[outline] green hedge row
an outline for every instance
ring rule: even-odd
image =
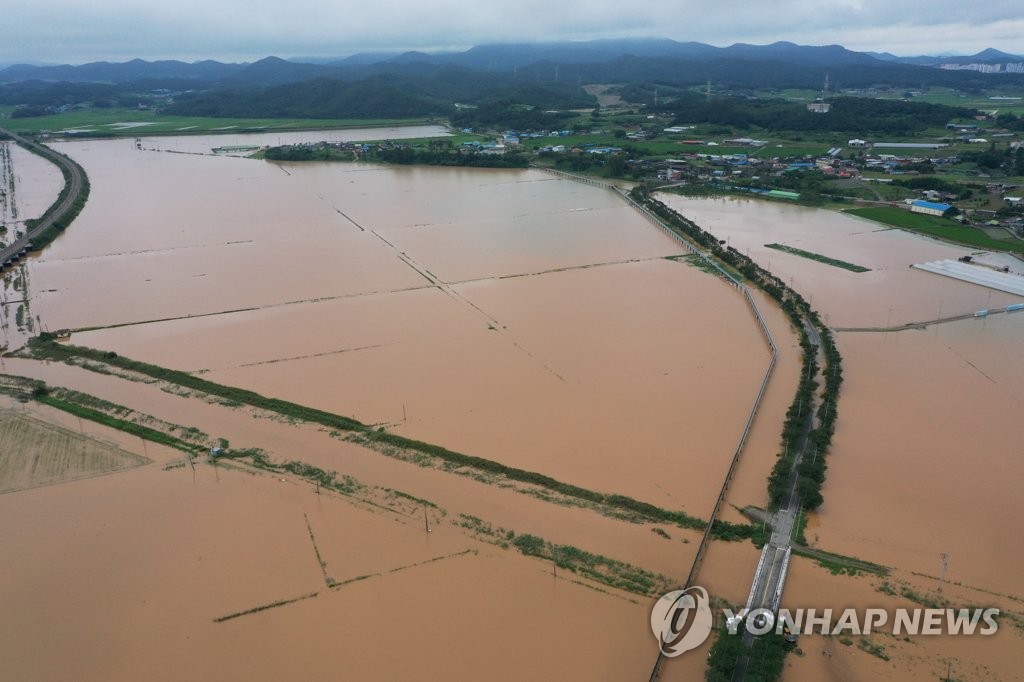
[[[716,258],[729,265],[775,300],[800,332],[803,351],[803,374],[795,397],[788,411],[782,436],[783,449],[768,479],[768,489],[772,503],[778,505],[784,501],[795,456],[795,443],[803,429],[812,395],[818,386],[817,377],[819,371],[814,352],[803,326],[805,319],[810,321],[819,332],[825,359],[823,400],[817,412],[818,424],[807,436],[812,456],[803,458],[798,469],[798,491],[804,508],[816,509],[823,503],[821,488],[825,479],[826,459],[838,414],[837,405],[842,379],[841,357],[831,333],[805,299],[783,281],[732,247],[725,246],[715,237],[653,197],[642,184],[631,190],[630,197],[657,215],[668,226],[706,249]]]

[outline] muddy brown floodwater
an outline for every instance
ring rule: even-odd
[[[909,268],[912,264],[957,257],[978,252],[858,218],[824,210],[749,199],[716,199],[696,200],[667,196],[663,198],[707,230],[772,271],[810,300],[832,327],[865,326],[885,326],[928,320],[1021,302],[1020,297]],[[870,268],[870,272],[857,273],[766,247],[773,242]]]
[[[705,518],[712,506],[769,359],[768,348],[742,296],[686,260],[678,245],[634,212],[615,193],[530,170],[387,168],[364,164],[281,164],[207,153],[212,146],[279,143],[274,135],[254,138],[160,138],[62,143],[57,146],[83,164],[91,180],[91,199],[71,229],[23,268],[19,282],[42,329],[73,328],[73,341],[353,417],[392,431],[601,491],[620,493]],[[0,656],[13,678],[66,677],[73,669],[108,679],[136,679],[140,676],[226,677],[335,679],[339,672],[363,679],[466,679],[484,672],[489,679],[623,679],[646,675],[657,649],[648,624],[649,600],[552,569],[550,564],[480,541],[456,526],[463,514],[654,570],[677,582],[689,570],[699,533],[628,522],[388,457],[317,430],[68,366],[8,359],[2,370],[65,385],[231,441],[233,447],[263,447],[275,459],[300,459],[382,489],[393,488],[438,505],[433,533],[425,534],[419,518],[313,493],[308,482],[202,464],[194,475],[179,454],[40,407],[20,408],[155,460],[132,471],[0,496],[7,589],[0,596],[12,613],[0,635]],[[782,418],[798,372],[795,337],[778,310],[764,310],[782,355],[733,490],[761,505]],[[746,566],[738,564],[713,589],[741,593]],[[5,337],[16,347],[29,333],[8,325]],[[67,643],[59,659],[33,642]],[[701,675],[702,655],[675,666]],[[747,561],[754,549],[736,545],[730,553]],[[328,137],[292,134],[284,142]]]
[[[330,495],[317,495],[296,480],[199,465],[195,479],[187,466],[166,469],[154,464],[134,471],[0,496],[3,581],[0,590],[6,613],[0,628],[0,671],[5,679],[236,679],[337,679],[337,674],[365,679],[468,679],[486,668],[490,679],[544,678],[551,672],[563,678],[618,680],[645,666],[655,646],[646,629],[647,603],[609,595],[552,575],[546,565],[473,540],[446,524],[425,535],[419,521],[377,509],[363,509]],[[259,608],[289,600],[300,600],[263,611]]]
[[[14,233],[23,231],[25,219],[38,218],[57,197],[63,185],[63,178],[59,169],[53,164],[9,141],[1,141],[0,146],[0,219],[8,231],[0,237],[0,241],[10,242]]]
[[[111,327],[75,334],[75,342],[176,368],[203,372],[205,378],[341,413],[409,435],[599,490],[610,490],[703,515],[710,508],[769,356],[743,300],[734,290],[688,264],[665,259],[681,253],[678,246],[632,210],[614,193],[533,171],[390,168],[340,163],[279,166],[260,161],[138,151],[128,140],[63,144],[90,172],[93,197],[72,230],[31,266],[34,313],[51,328]]]
[[[945,665],[935,666],[936,656],[946,656],[963,679],[1015,679],[1024,661],[1020,639],[1024,594],[1019,567],[1024,561],[1024,546],[1015,539],[1024,504],[1017,488],[1024,475],[1016,426],[1024,401],[1024,364],[1020,360],[1024,313],[1008,313],[896,332],[836,332],[844,373],[837,428],[830,453],[822,508],[809,519],[806,535],[812,546],[889,565],[914,593],[941,604],[940,579],[952,605],[991,604],[1009,612],[998,637],[983,641],[950,638],[927,653],[902,645],[890,654],[920,677],[945,673]],[[1019,303],[1022,298],[907,268],[910,264],[976,252],[832,212],[747,200],[693,200],[665,197],[676,209],[793,284],[834,327],[883,327]],[[795,664],[786,679],[905,679],[863,652],[811,639],[817,655]],[[782,604],[791,606],[844,607],[887,598],[877,590],[881,580],[873,579],[874,592],[849,581],[809,576],[798,560]],[[872,268],[859,274],[763,247],[777,242]],[[804,580],[814,582],[817,592],[809,597]],[[834,658],[819,651],[834,648]]]
[[[705,518],[716,496],[769,358],[767,347],[741,295],[686,260],[679,246],[608,191],[531,170],[393,168],[362,164],[278,164],[208,153],[213,146],[280,143],[264,137],[187,137],[61,143],[89,172],[93,194],[72,229],[7,279],[6,300],[27,295],[27,316],[47,329],[74,328],[72,342],[199,374],[204,378],[346,415],[388,430],[595,490],[619,493]],[[201,464],[194,475],[179,453],[39,407],[2,404],[145,457],[153,463],[103,476],[0,495],[4,620],[0,634],[0,678],[60,678],[82,669],[97,677],[229,677],[335,679],[339,673],[364,679],[463,679],[484,672],[493,679],[632,679],[646,676],[657,652],[647,621],[650,600],[553,571],[549,564],[474,538],[456,525],[463,514],[682,579],[693,557],[698,534],[670,527],[658,530],[387,457],[318,429],[76,368],[7,358],[2,370],[65,385],[231,441],[233,447],[262,447],[275,459],[296,459],[436,503],[434,531],[425,534],[420,517],[315,492],[295,478]],[[1022,476],[1013,427],[1024,396],[1024,365],[1018,361],[1024,312],[895,332],[836,332],[846,374],[822,507],[806,528],[812,545],[891,566],[890,588],[877,577],[838,577],[796,558],[783,606],[841,607],[899,603],[905,591],[936,598],[942,555],[948,556],[945,595],[955,604],[994,604],[1019,615],[1021,549],[1012,525],[1024,510],[1013,487]],[[957,257],[967,250],[833,213],[763,202],[665,198],[681,212],[792,283],[834,328],[887,326],[1020,302],[1016,297],[910,269],[910,263]],[[882,642],[892,662],[812,636],[801,639],[807,656],[789,661],[785,679],[901,679],[939,674],[935,656],[949,654],[965,675],[1008,677],[1023,664],[1016,616],[1007,616],[1005,632],[983,644]],[[782,312],[754,293],[779,348],[778,364],[729,491],[724,517],[739,522],[738,507],[765,504],[765,484],[800,369],[797,339]],[[714,543],[699,581],[733,606],[744,602],[759,554],[750,543]],[[764,247],[773,241],[872,268],[859,274]],[[667,666],[665,679],[692,679],[702,674],[706,647]],[[27,334],[6,316],[5,341],[19,346]],[[281,142],[328,137],[294,132]],[[67,652],[55,658],[41,640]]]

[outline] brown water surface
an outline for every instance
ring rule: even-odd
[[[840,332],[837,336],[845,377],[839,405],[840,417],[831,452],[824,504],[809,538],[832,550],[932,574],[941,570],[941,553],[952,555],[951,567],[965,583],[1019,596],[1022,588],[1016,568],[1024,558],[1019,543],[1008,542],[1014,521],[1024,510],[1013,487],[1022,475],[1013,425],[1024,401],[1024,363],[1019,362],[1020,341],[1024,333],[1024,318],[1016,312],[898,332]],[[670,198],[674,206],[706,228],[765,263],[769,258],[774,271],[795,285],[836,327],[851,323],[877,325],[937,317],[922,302],[937,299],[945,315],[1015,302],[1021,299],[973,285],[909,270],[904,264],[960,255],[968,251],[899,230],[892,230],[830,212],[748,200],[690,200]],[[776,241],[877,269],[867,273],[855,273],[758,246]]]
[[[0,496],[3,581],[0,591],[6,614],[0,627],[0,668],[8,679],[59,679],[87,675],[111,680],[255,678],[337,679],[338,667],[361,679],[466,679],[491,666],[494,679],[520,679],[554,670],[562,677],[620,680],[652,657],[655,643],[646,630],[647,606],[553,577],[544,563],[510,554],[441,527],[427,536],[419,525],[386,512],[364,510],[326,494],[318,496],[289,479],[201,467],[195,480],[187,467],[170,470],[149,466],[135,472]],[[221,618],[280,601],[309,596],[302,601],[216,623]],[[494,665],[512,650],[530,653],[512,665]],[[324,572],[338,582],[368,576],[333,589],[324,584]],[[325,565],[321,571],[311,533]],[[414,622],[416,637],[403,631]],[[591,645],[573,646],[581,637]]]
[[[978,252],[870,221],[830,211],[749,199],[688,199],[673,195],[661,195],[662,199],[720,239],[749,256],[787,282],[813,304],[831,326],[887,326],[973,312],[1024,301],[1021,297],[910,268],[912,264],[957,257]],[[857,273],[764,246],[771,243],[779,243],[869,268],[870,272]]]
[[[600,490],[611,490],[704,514],[710,509],[767,362],[767,349],[741,296],[712,276],[664,257],[680,255],[679,246],[626,206],[615,193],[530,171],[385,168],[355,164],[272,164],[261,161],[140,151],[128,140],[63,145],[89,171],[94,193],[78,222],[32,266],[33,310],[49,328],[124,325],[74,335],[74,342],[189,371],[202,371],[207,378],[381,424],[408,435]]]

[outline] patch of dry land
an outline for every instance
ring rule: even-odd
[[[140,466],[148,461],[145,457],[128,452],[118,447],[45,422],[10,409],[1,409],[0,417],[0,494],[104,474]]]

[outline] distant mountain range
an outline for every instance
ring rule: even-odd
[[[105,62],[96,62],[73,66],[69,65],[37,66],[22,64],[12,65],[0,71],[0,84],[33,80],[79,82],[125,83],[146,80],[161,80],[165,79],[214,81],[224,79],[246,68],[248,64],[227,64],[210,60],[188,63],[174,60],[149,62],[139,59],[119,63]]]
[[[887,53],[876,53],[872,52],[864,53],[879,60],[924,66],[940,66],[946,64],[1000,64],[1024,62],[1024,56],[1006,53],[992,48],[988,48],[974,55],[966,56],[932,56],[900,57]]]
[[[667,60],[706,64],[716,62],[769,62],[823,68],[846,66],[875,67],[900,65],[908,67],[935,67],[947,64],[989,64],[1023,62],[1024,57],[988,49],[975,55],[950,57],[930,56],[903,58],[886,53],[855,52],[838,45],[806,46],[785,42],[762,45],[736,44],[726,47],[717,47],[697,42],[682,42],[666,39],[622,39],[593,41],[480,45],[464,51],[428,54],[420,52],[390,53],[363,53],[336,60],[287,60],[270,57],[251,63],[225,63],[209,60],[196,62],[132,60],[124,63],[98,62],[79,65],[38,66],[18,64],[0,70],[0,83],[15,83],[33,80],[74,82],[129,83],[144,81],[178,81],[239,87],[279,85],[322,77],[346,79],[362,78],[377,73],[449,67],[491,72],[512,72],[538,65],[596,65],[641,60],[661,64]],[[591,67],[588,72],[601,71]]]

